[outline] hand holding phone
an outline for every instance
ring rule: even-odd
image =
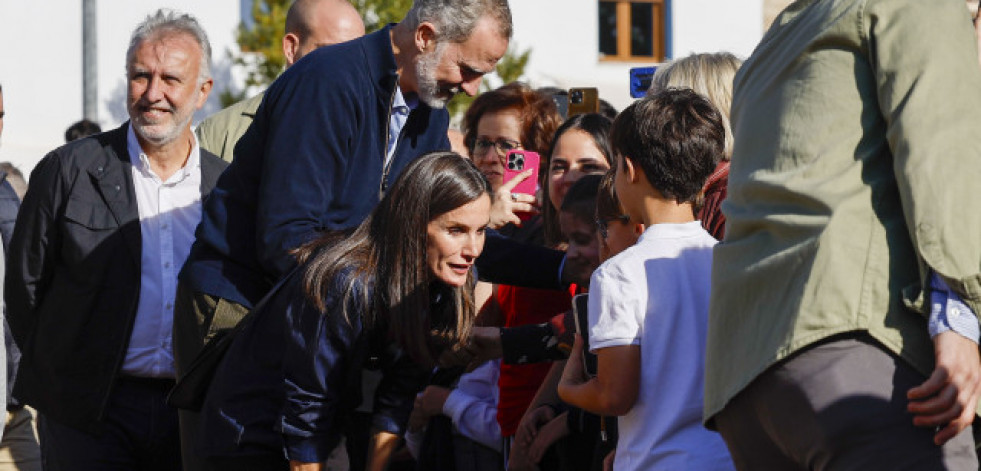
[[[539,153],[531,151],[516,149],[508,152],[505,158],[505,165],[503,179],[504,184],[506,185],[526,171],[530,169],[532,173],[521,181],[516,183],[511,190],[512,194],[518,194],[529,195],[533,199],[537,196],[540,159]],[[532,217],[534,213],[526,212],[522,212],[517,215],[522,221],[526,221]]]

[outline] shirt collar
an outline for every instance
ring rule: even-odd
[[[129,123],[127,131],[127,149],[130,159],[131,164],[145,176],[150,177],[157,177],[151,170],[149,164],[147,155],[143,151],[136,136],[132,123]],[[191,175],[194,171],[200,167],[200,149],[196,134],[192,132],[192,147],[188,158],[184,166],[181,170],[173,175],[167,182],[174,183],[179,182]]]
[[[676,239],[690,237],[698,234],[702,231],[701,222],[696,220],[691,222],[683,223],[664,223],[654,224],[648,227],[640,236],[639,242],[648,240],[669,239]]]
[[[418,106],[419,102],[417,95],[412,93],[407,96],[403,94],[399,85],[396,85],[396,87],[393,99],[393,112],[398,109],[405,110],[410,112]]]

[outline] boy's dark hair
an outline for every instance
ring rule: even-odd
[[[561,207],[561,211],[570,213],[583,221],[594,224],[595,218],[597,195],[599,191],[601,181],[603,177],[600,175],[587,175],[582,177],[571,186],[563,199]]]
[[[620,159],[629,158],[633,164],[641,169],[652,186],[666,197],[681,203],[694,201],[724,153],[725,132],[720,114],[713,105],[690,89],[669,88],[643,98],[632,104],[619,114],[613,125],[610,138],[614,153],[617,157],[617,165],[622,165]]]
[[[597,220],[602,222],[620,219],[624,214],[614,187],[614,183],[615,169],[611,168],[607,173],[603,175],[600,183],[596,199],[596,207],[595,216]]]

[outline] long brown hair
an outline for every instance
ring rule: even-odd
[[[301,263],[306,263],[303,276],[304,290],[309,301],[327,316],[325,301],[330,290],[339,286],[337,277],[343,276],[342,316],[350,320],[352,315],[359,315],[366,328],[386,328],[389,335],[421,365],[432,365],[441,348],[469,337],[475,315],[473,296],[473,273],[468,274],[468,282],[462,287],[441,289],[441,294],[448,294],[451,298],[440,312],[431,312],[433,283],[426,262],[428,223],[435,218],[491,193],[489,183],[470,160],[452,152],[434,152],[418,158],[405,169],[369,217],[350,234],[328,234],[298,250],[297,255]],[[350,304],[365,307],[361,313],[346,312]],[[360,282],[372,289],[356,289]]]

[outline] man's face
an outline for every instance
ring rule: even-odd
[[[172,142],[184,133],[190,133],[190,124],[194,111],[203,105],[211,88],[211,79],[201,82],[199,77],[202,53],[201,48],[192,36],[186,33],[164,33],[145,40],[134,52],[128,63],[128,94],[127,109],[137,136],[147,143],[158,146]]]
[[[477,93],[483,75],[492,71],[507,49],[508,39],[498,34],[496,21],[485,16],[478,22],[470,36],[464,42],[458,43],[437,41],[432,50],[422,52],[417,59],[415,69],[417,92],[421,101],[434,108],[442,108],[457,93],[461,91],[472,97]]]

